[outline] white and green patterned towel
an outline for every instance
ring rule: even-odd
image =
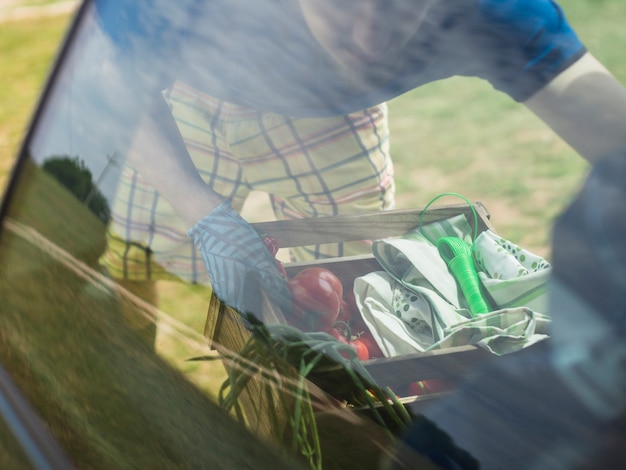
[[[548,304],[548,281],[551,270],[548,261],[514,244],[490,231],[484,231],[476,239],[474,243],[474,256],[479,277],[484,287],[488,291],[496,306],[500,308],[520,306],[525,306],[536,311],[546,312]]]
[[[489,313],[471,316],[461,291],[435,246],[430,241],[446,236],[456,236],[471,243],[471,229],[464,216],[459,216],[425,226],[398,239],[385,239],[374,242],[373,251],[385,271],[372,273],[357,279],[354,286],[355,297],[364,319],[387,357],[415,352],[469,344],[481,346],[496,354],[504,354],[524,348],[547,337],[550,321],[544,313],[547,307],[547,285],[551,267],[545,260],[515,245],[490,231],[483,232],[475,239],[473,250],[480,279],[486,295],[494,310]]]

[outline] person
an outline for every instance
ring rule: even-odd
[[[484,78],[495,88],[526,106],[592,164],[626,148],[626,90],[603,65],[588,51],[567,22],[561,8],[552,0],[476,0],[466,1],[413,0],[336,2],[332,0],[300,0],[296,2],[215,2],[188,2],[195,26],[179,45],[178,61],[168,75],[169,98],[180,89],[193,94],[196,104],[213,98],[260,113],[268,112],[294,119],[325,119],[357,113],[432,81],[460,75]],[[289,302],[289,292],[259,234],[200,175],[187,150],[197,143],[190,137],[185,146],[185,126],[173,119],[169,105],[159,96],[154,95],[149,112],[142,116],[128,153],[128,163],[175,209],[199,252],[215,293],[225,302],[244,311],[243,285],[248,272],[258,273],[267,292],[279,302]],[[203,112],[207,117],[201,128],[209,131],[222,124],[222,115]],[[266,174],[267,181],[281,176],[274,171],[290,171],[273,167]],[[360,152],[353,163],[365,166],[370,164]],[[150,10],[141,22],[150,24]],[[204,177],[219,179],[218,172]]]
[[[186,204],[196,205],[206,192],[228,201],[234,210],[240,211],[251,191],[263,191],[270,195],[274,215],[280,219],[296,218],[387,210],[395,207],[395,186],[389,148],[388,110],[385,102],[335,116],[293,116],[269,105],[258,105],[237,99],[221,88],[223,83],[233,83],[233,72],[222,70],[220,80],[207,76],[207,71],[187,70],[176,74],[176,81],[155,87],[150,110],[134,139],[127,163],[123,169],[107,233],[108,248],[100,260],[108,272],[126,288],[152,303],[157,304],[156,280],[171,279],[200,284],[209,283],[200,253],[192,245],[181,209]],[[361,254],[371,250],[366,241],[290,248],[292,259],[299,260]],[[249,41],[249,37],[223,45],[216,37],[207,38],[202,36],[203,57],[228,65],[231,61],[248,62],[261,54],[233,50],[233,46]],[[119,24],[129,17],[138,17],[146,13],[143,8],[130,9],[130,14],[121,15],[107,3],[100,2],[100,12],[105,29],[115,25],[117,30],[108,32],[119,44],[124,42]],[[238,31],[223,14],[213,23],[219,23],[218,31]],[[188,160],[191,176],[182,176],[175,185],[172,176],[180,172]],[[168,153],[175,160],[157,162],[156,158],[170,145],[174,146]],[[137,20],[131,19],[126,30],[142,36]],[[212,51],[206,45],[219,41],[220,51]],[[191,189],[197,196],[188,201],[182,201]],[[254,98],[264,92],[248,90],[248,95]],[[187,48],[192,55],[199,46],[195,43]],[[203,16],[212,2],[205,2]],[[150,159],[137,162],[134,157]],[[250,35],[250,31],[239,31],[243,35]],[[230,3],[227,10],[235,10]]]

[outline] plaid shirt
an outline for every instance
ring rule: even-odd
[[[178,81],[165,95],[192,159],[204,181],[214,190],[230,200],[235,209],[240,209],[251,190],[269,192],[276,217],[280,219],[300,218],[376,211],[394,208],[393,166],[389,154],[389,131],[387,125],[387,106],[383,104],[354,114],[330,118],[298,119],[231,104],[201,93]],[[189,282],[204,283],[208,280],[200,256],[187,235],[187,228],[171,206],[128,165],[123,172],[112,210],[112,220],[108,230],[108,249],[101,261],[113,277],[136,280],[151,279],[181,279]],[[355,242],[335,245],[320,245],[289,250],[295,259],[306,259],[339,256],[368,252],[372,249],[364,243]]]

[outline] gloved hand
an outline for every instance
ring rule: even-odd
[[[228,201],[220,205],[193,226],[188,233],[199,250],[209,275],[214,293],[222,302],[231,306],[241,312],[252,313],[260,317],[260,312],[253,311],[255,305],[250,305],[250,301],[246,302],[246,278],[256,275],[260,278],[261,286],[270,298],[282,308],[289,308],[291,298],[286,279],[278,271],[275,260],[260,236],[230,205]]]

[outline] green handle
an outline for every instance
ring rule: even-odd
[[[490,308],[487,302],[484,298],[481,292],[479,279],[473,262],[470,245],[458,237],[441,237],[437,243],[437,248],[441,257],[446,263],[460,287],[466,299],[472,314],[488,313]]]

